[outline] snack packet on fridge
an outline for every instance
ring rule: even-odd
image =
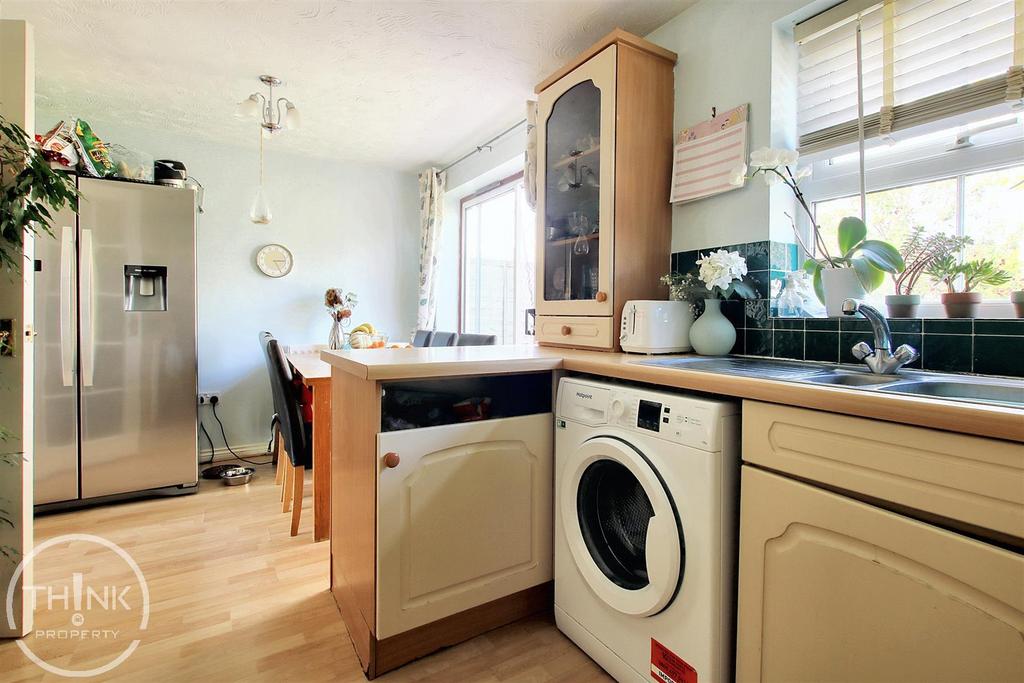
[[[79,159],[76,149],[74,126],[65,120],[60,120],[51,130],[40,138],[39,147],[46,159],[52,163],[56,163],[63,167],[74,168]]]
[[[77,119],[75,125],[75,139],[76,147],[81,158],[81,164],[87,174],[96,177],[103,177],[108,175],[115,169],[110,159],[106,144],[94,133],[88,123],[81,119]]]

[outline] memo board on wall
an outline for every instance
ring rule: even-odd
[[[728,181],[734,169],[745,162],[747,154],[747,128],[749,105],[744,104],[719,114],[713,110],[713,118],[683,129],[678,135],[674,149],[672,183],[670,203],[686,203],[738,188]]]

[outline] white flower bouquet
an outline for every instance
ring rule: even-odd
[[[745,259],[738,252],[719,249],[701,257],[695,262],[698,267],[698,279],[704,284],[706,291],[704,298],[728,299],[735,294],[738,298],[747,299],[754,298],[758,295],[752,285],[744,279],[748,271]]]

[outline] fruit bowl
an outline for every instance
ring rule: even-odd
[[[366,349],[383,348],[387,345],[388,335],[365,333],[367,332],[352,332],[349,336],[349,343],[353,349]]]

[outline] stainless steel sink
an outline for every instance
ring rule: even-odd
[[[855,390],[924,396],[952,400],[1024,407],[1024,380],[976,377],[904,370],[894,375],[877,375],[858,367],[814,362],[740,357],[720,357],[712,358],[692,356],[638,360],[636,364],[750,377],[754,378],[850,388]]]
[[[655,359],[636,361],[637,364],[691,370],[778,380],[795,380],[825,372],[831,372],[834,368],[826,365],[797,361],[734,357],[685,357],[679,358]]]
[[[952,381],[937,379],[903,382],[889,387],[881,387],[879,391],[910,394],[987,403],[1000,403],[1019,406],[1024,405],[1024,385],[985,383],[981,381]]]
[[[900,382],[902,378],[895,375],[879,375],[863,372],[838,372],[807,377],[801,381],[810,383],[854,387],[870,387]]]

